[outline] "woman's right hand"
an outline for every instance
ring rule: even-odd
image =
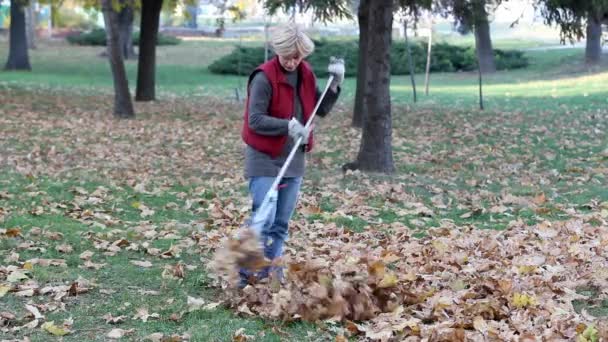
[[[289,122],[288,127],[288,133],[290,137],[294,140],[294,142],[298,140],[300,137],[302,138],[301,145],[304,145],[308,143],[308,138],[310,131],[310,129],[302,125],[296,118],[292,118]]]

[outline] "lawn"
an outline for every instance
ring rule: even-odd
[[[476,73],[431,74],[430,96],[420,95],[424,76],[417,75],[420,103],[412,104],[408,77],[393,77],[393,152],[397,171],[391,176],[342,173],[340,166],[356,157],[361,132],[349,126],[355,81],[347,79],[342,97],[329,120],[318,121],[318,147],[308,158],[308,171],[287,254],[302,263],[306,255],[328,261],[332,270],[367,254],[387,263],[381,272],[395,272],[399,286],[415,294],[415,304],[403,307],[403,316],[374,320],[356,320],[358,329],[346,322],[285,322],[268,314],[261,300],[228,297],[205,267],[224,237],[233,233],[248,215],[249,202],[241,169],[242,147],[239,136],[242,104],[233,100],[234,87],[243,87],[244,78],[211,75],[205,66],[239,42],[188,41],[179,46],[159,48],[157,83],[160,89],[159,102],[136,104],[137,120],[117,121],[111,118],[111,80],[107,63],[97,56],[99,48],[71,47],[57,41],[32,52],[32,73],[0,73],[0,261],[0,329],[7,338],[29,337],[32,341],[48,341],[52,333],[40,327],[47,321],[71,331],[63,340],[106,340],[111,330],[129,340],[141,340],[154,333],[199,341],[228,341],[250,335],[261,341],[295,340],[322,341],[359,332],[352,340],[380,332],[390,320],[393,336],[444,334],[448,315],[473,339],[481,335],[479,316],[487,326],[486,332],[518,331],[516,337],[541,332],[543,323],[528,325],[524,322],[546,319],[554,324],[544,327],[564,338],[605,332],[602,318],[608,314],[604,292],[607,267],[604,250],[608,215],[608,101],[605,87],[608,71],[588,72],[579,66],[582,50],[528,51],[532,64],[527,70],[500,72],[485,78],[486,111],[478,111]],[[542,263],[521,262],[523,256],[542,256]],[[128,62],[130,85],[134,85],[135,62]],[[487,290],[493,280],[501,290]],[[6,43],[0,47],[0,56],[6,56]],[[503,288],[507,278],[513,287]]]

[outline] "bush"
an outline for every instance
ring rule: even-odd
[[[346,65],[346,76],[352,76],[356,74],[357,64],[358,58],[350,58],[349,56],[357,56],[357,47],[356,42],[339,42],[315,41],[315,51],[307,60],[312,66],[316,73],[317,77],[327,77],[327,66],[330,56],[344,57]],[[214,73],[223,74],[229,74],[248,75],[258,66],[264,62],[264,47],[241,47],[237,46],[231,53],[215,61],[209,66],[209,70]],[[269,58],[274,57],[274,53],[269,50]]]
[[[97,28],[87,32],[81,33],[67,36],[66,39],[70,44],[79,45],[106,46],[106,34],[104,29]]]
[[[97,46],[106,46],[106,34],[105,30],[100,28],[96,28],[88,32],[79,34],[71,35],[65,38],[72,44],[78,45]],[[157,40],[157,45],[178,45],[181,41],[180,39],[172,36],[162,35],[164,34],[159,33]],[[139,32],[135,32],[133,35],[133,43],[137,45],[139,44]]]
[[[312,66],[317,76],[322,78],[327,76],[327,66],[330,56],[344,57],[346,64],[346,76],[355,76],[357,71],[358,55],[358,41],[332,41],[322,40],[315,42],[315,52],[307,60]],[[431,67],[430,72],[476,71],[477,65],[474,48],[452,45],[445,43],[437,43],[432,46]],[[264,47],[237,47],[231,53],[215,61],[208,67],[212,73],[247,75],[256,67],[262,63],[264,58]],[[513,50],[494,50],[497,70],[523,68],[528,65],[528,60],[521,51]],[[398,42],[393,42],[391,49],[391,75],[404,75],[409,74],[409,66],[405,44]],[[425,72],[427,47],[425,42],[413,42],[410,46],[414,63],[415,72],[420,73]]]

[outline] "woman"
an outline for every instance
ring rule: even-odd
[[[248,180],[253,212],[257,210],[298,138],[302,137],[302,145],[298,150],[280,183],[274,216],[269,218],[261,232],[265,257],[273,261],[282,255],[283,245],[288,236],[288,223],[295,209],[305,169],[305,152],[311,151],[313,144],[313,134],[305,126],[321,94],[316,84],[316,78],[310,66],[303,60],[314,51],[314,43],[294,22],[275,27],[272,31],[271,45],[277,56],[256,68],[250,76],[248,83],[248,95],[245,110],[242,137],[246,144],[245,153],[245,175]],[[324,117],[334,105],[340,92],[340,85],[344,78],[344,63],[342,59],[331,58],[328,70],[334,77],[329,89],[322,101],[317,112],[318,116]],[[240,269],[242,287],[252,280],[268,277],[271,269],[267,268],[255,275],[248,269]],[[276,277],[282,278],[282,269],[277,267]]]

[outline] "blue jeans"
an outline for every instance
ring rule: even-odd
[[[279,183],[278,198],[276,204],[262,229],[261,236],[264,248],[264,253],[266,258],[273,260],[281,256],[283,251],[283,246],[288,237],[288,223],[292,216],[296,206],[302,181],[302,177],[286,177]],[[252,215],[259,208],[265,196],[275,179],[275,177],[253,177],[249,179],[249,191],[252,198]],[[276,271],[267,267],[257,274],[257,278],[264,278],[268,276],[270,271]],[[242,280],[245,281],[253,273],[249,270],[241,269],[240,272]],[[283,276],[280,268],[276,270],[279,277]]]

